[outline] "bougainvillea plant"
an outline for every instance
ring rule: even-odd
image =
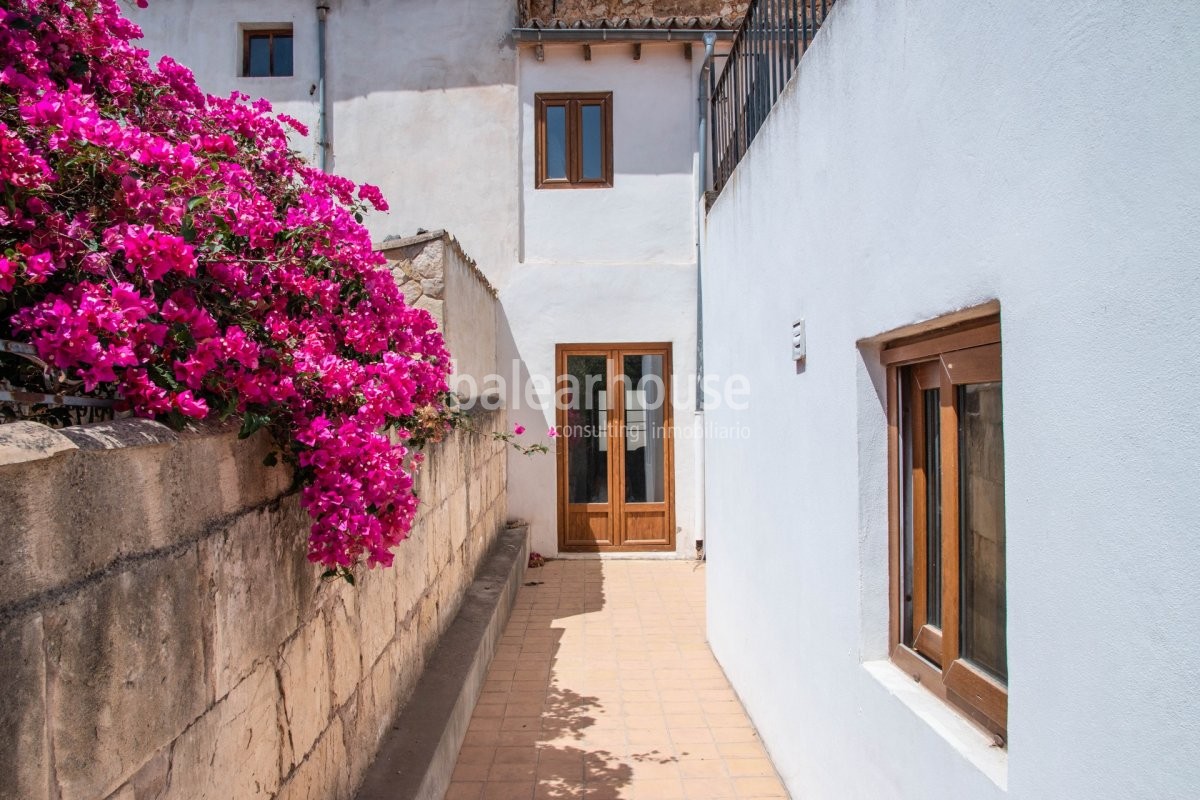
[[[221,99],[200,92],[190,71],[167,57],[152,66],[145,51],[132,44],[142,32],[122,15],[115,0],[0,0],[0,337],[31,342],[44,362],[81,382],[85,391],[115,396],[134,414],[183,426],[189,419],[240,417],[245,436],[267,427],[295,467],[303,504],[313,518],[308,557],[339,575],[360,564],[389,566],[418,505],[407,460],[415,439],[444,422],[449,358],[431,315],[407,305],[360,221],[368,208],[387,209],[378,189],[322,173],[288,148],[288,126],[305,136],[302,125],[241,94]]]

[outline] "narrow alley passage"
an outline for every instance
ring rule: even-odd
[[[446,800],[501,800],[586,797],[606,800],[692,798],[788,798],[754,729],[705,642],[704,624],[704,565],[693,562],[665,561],[572,560],[548,562],[544,567],[528,571],[472,719]]]

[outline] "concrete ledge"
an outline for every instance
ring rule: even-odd
[[[528,561],[527,526],[509,528],[500,533],[494,548],[465,595],[460,610],[427,664],[409,702],[382,743],[357,795],[358,800],[441,800],[446,793],[457,757],[498,641],[507,622]]]

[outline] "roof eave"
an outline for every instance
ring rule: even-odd
[[[619,28],[615,27],[593,28],[537,28],[519,27],[513,29],[514,40],[519,44],[559,43],[634,42],[654,41],[665,42],[702,42],[706,34],[715,34],[718,40],[733,40],[737,30],[701,28]]]

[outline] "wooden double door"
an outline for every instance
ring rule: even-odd
[[[623,344],[615,345],[558,345],[557,350],[556,412],[559,434],[557,450],[559,548],[565,552],[671,551],[675,549],[672,416],[671,409],[671,353],[670,344]]]

